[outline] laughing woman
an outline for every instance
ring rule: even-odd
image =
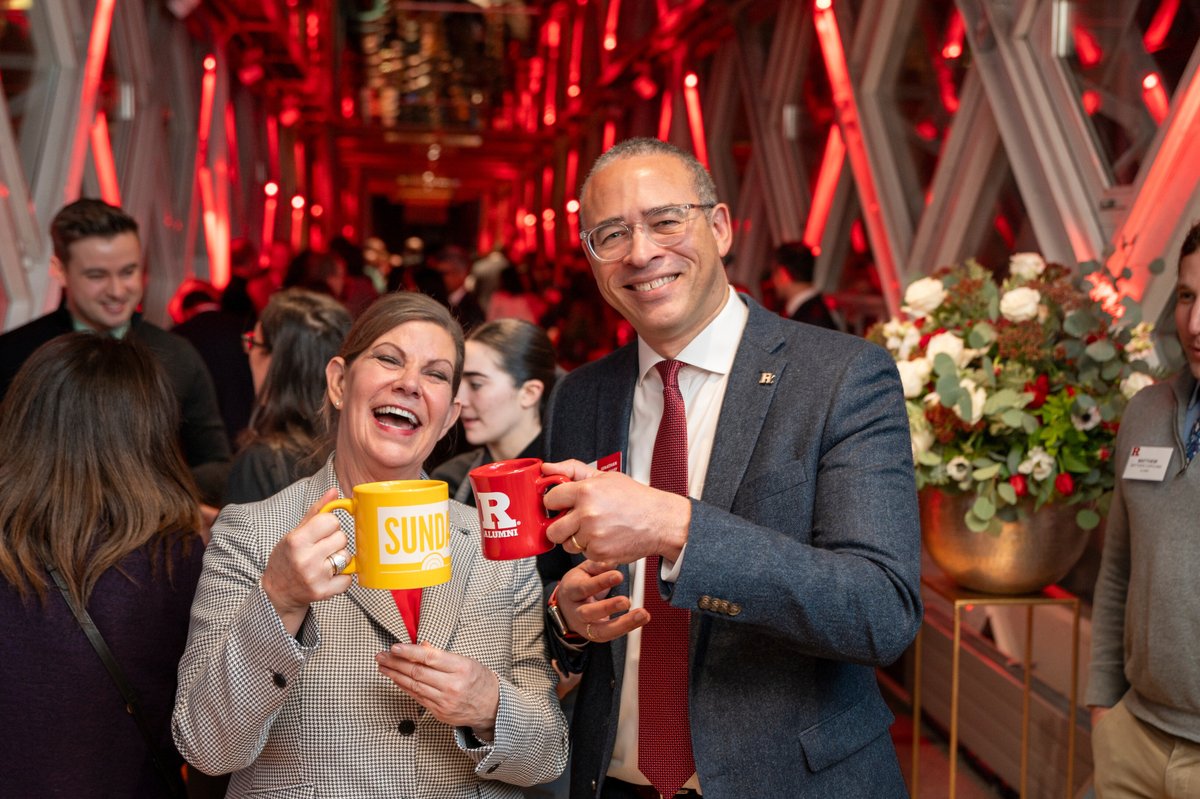
[[[460,328],[443,306],[419,294],[399,293],[382,296],[359,317],[327,369],[327,406],[336,448],[322,471],[259,503],[227,506],[216,522],[195,602],[173,720],[175,741],[187,760],[206,773],[233,772],[229,796],[464,797],[519,797],[519,788],[552,779],[562,771],[567,757],[566,731],[543,641],[541,585],[531,560],[495,562],[482,559],[476,510],[451,501],[453,579],[419,593],[366,590],[336,568],[354,549],[354,523],[317,510],[362,482],[421,478],[421,464],[459,415],[456,393],[462,372],[464,346]]]

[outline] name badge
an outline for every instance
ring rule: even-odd
[[[605,472],[622,472],[622,453],[619,451],[600,458],[596,461],[592,462],[589,466]]]
[[[1172,447],[1133,446],[1125,470],[1122,476],[1124,479],[1162,482],[1165,478],[1166,474],[1173,451]]]

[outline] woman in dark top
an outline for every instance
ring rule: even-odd
[[[0,604],[0,787],[0,795],[19,797],[154,797],[182,795],[181,759],[172,744],[169,723],[176,687],[176,671],[186,640],[190,607],[201,568],[200,515],[194,484],[177,444],[178,404],[155,358],[136,343],[88,333],[69,333],[45,343],[24,363],[0,409]],[[159,772],[121,694],[48,573],[51,566],[58,571],[75,603],[87,609],[136,695],[166,770]]]
[[[300,288],[289,288],[273,295],[252,332],[243,338],[255,386],[256,400],[250,423],[234,460],[225,497],[226,503],[243,503],[265,499],[320,468],[328,454],[329,446],[321,443],[321,412],[325,395],[325,366],[338,350],[352,322],[349,311],[332,297]]]
[[[467,338],[463,379],[458,394],[462,409],[460,417],[468,442],[478,448],[453,457],[433,470],[430,478],[447,481],[452,496],[467,504],[475,503],[467,471],[485,463],[522,457],[542,457],[542,415],[556,378],[555,353],[550,340],[542,329],[526,321],[515,319],[499,319],[479,325]]]

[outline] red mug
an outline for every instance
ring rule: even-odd
[[[546,536],[546,529],[553,520],[544,507],[542,498],[548,487],[570,481],[566,475],[542,475],[541,468],[543,461],[537,458],[524,458],[494,462],[475,468],[469,474],[480,519],[483,555],[490,560],[510,560],[533,556],[552,549],[555,544]]]

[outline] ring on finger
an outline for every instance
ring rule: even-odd
[[[589,640],[593,640],[592,633],[591,629],[592,625],[591,623],[587,623],[585,629],[585,637]]]
[[[345,569],[348,564],[348,559],[343,552],[339,551],[327,556],[327,560],[330,564],[332,568],[332,576],[336,577]]]
[[[571,542],[578,549],[580,553],[586,554],[585,549],[577,540],[575,534],[572,534],[570,537]]]

